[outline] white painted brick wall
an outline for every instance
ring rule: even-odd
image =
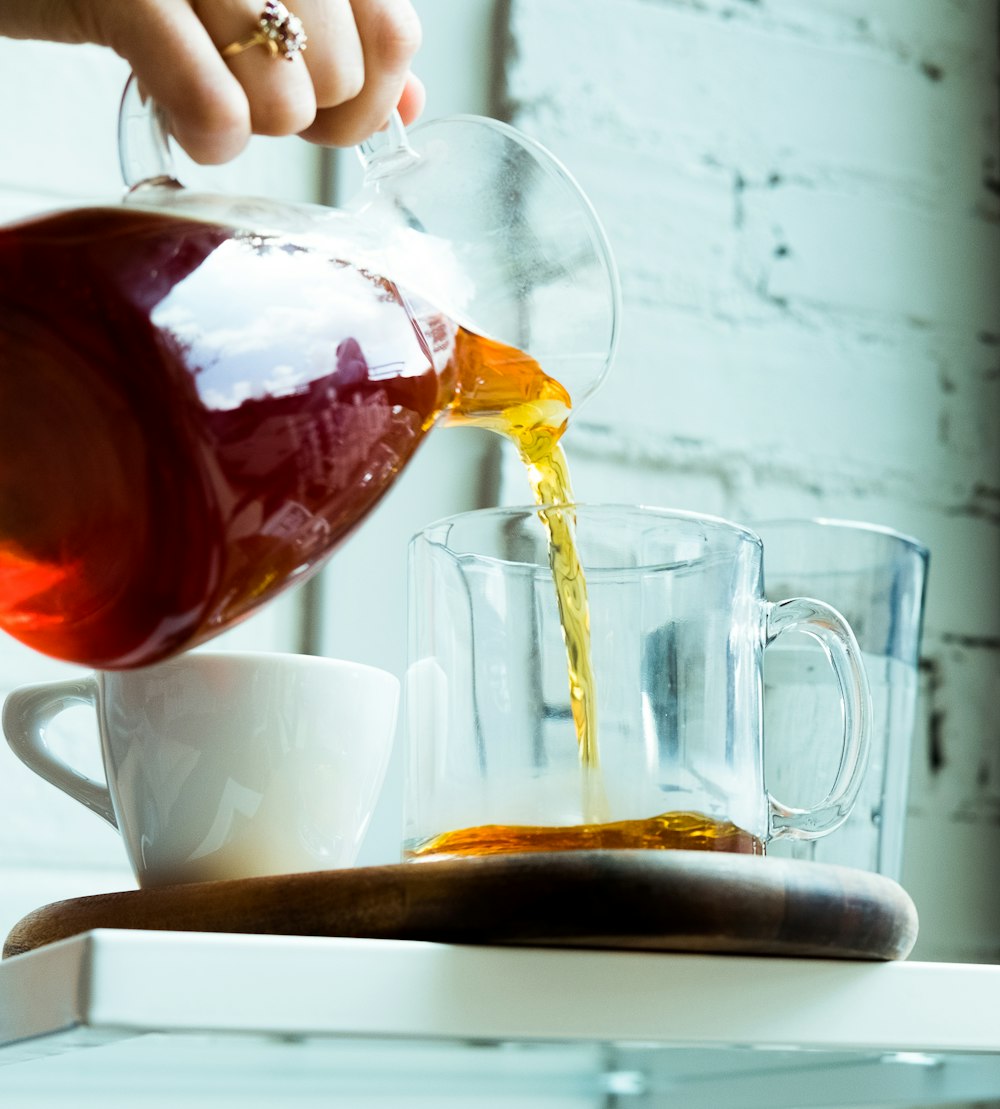
[[[916,743],[904,881],[922,913],[918,958],[1000,959],[1000,727],[994,702],[1000,676],[1000,210],[997,104],[997,4],[990,0],[514,0],[504,79],[511,119],[558,154],[580,180],[605,222],[622,271],[625,305],[621,354],[596,403],[582,409],[566,440],[578,499],[658,503],[742,519],[820,514],[883,523],[919,537],[932,549],[921,714]],[[523,475],[508,461],[505,498],[524,501]]]

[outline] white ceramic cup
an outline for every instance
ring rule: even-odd
[[[117,827],[141,887],[349,867],[355,860],[381,788],[395,731],[400,682],[391,673],[353,662],[293,654],[194,652],[151,667],[20,687],[8,695],[3,709],[3,730],[12,749],[27,766]],[[47,727],[60,712],[80,703],[95,707],[106,783],[90,780],[53,752],[46,739]]]

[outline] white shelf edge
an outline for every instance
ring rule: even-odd
[[[875,963],[551,949],[466,947],[423,942],[138,931],[97,930],[0,963],[0,1062],[7,1046],[66,1034],[72,1030],[110,1037],[156,1031],[251,1032],[267,1034],[659,1043],[680,1046],[743,1046],[869,1052],[1000,1052],[1000,967],[925,963]]]

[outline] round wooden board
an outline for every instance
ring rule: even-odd
[[[917,914],[911,899],[896,882],[871,873],[823,864],[731,854],[672,851],[605,851],[497,856],[224,881],[90,896],[50,904],[27,915],[10,931],[2,952],[5,958],[94,928],[110,928],[404,939],[468,944],[544,946],[885,960],[906,958],[917,937]]]

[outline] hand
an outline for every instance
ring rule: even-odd
[[[288,0],[308,36],[306,49],[290,58],[273,57],[264,46],[251,46],[223,59],[221,51],[229,44],[245,41],[255,33],[264,0],[0,0],[0,35],[14,38],[95,43],[111,47],[130,64],[142,87],[168,115],[172,135],[196,162],[224,163],[240,152],[252,133],[271,135],[297,134],[323,145],[351,145],[366,139],[383,126],[397,106],[405,124],[411,122],[423,110],[424,88],[408,69],[421,40],[419,22],[410,0]]]

